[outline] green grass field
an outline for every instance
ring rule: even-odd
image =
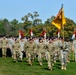
[[[8,57],[6,58],[0,58],[0,75],[76,75],[75,72],[76,74],[76,62],[72,61],[69,63],[68,62],[67,69],[66,71],[59,69],[61,68],[60,63],[61,62],[57,62],[54,66],[52,71],[50,71],[46,68],[49,68],[47,66],[47,62],[45,61],[43,62],[43,66],[40,66],[38,62],[37,61],[36,59],[32,66],[29,66],[27,62],[25,62],[25,58],[23,62],[14,63],[12,58]]]

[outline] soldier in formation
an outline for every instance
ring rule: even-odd
[[[32,62],[34,61],[34,51],[36,47],[35,46],[35,42],[34,44],[33,39],[30,39],[25,43],[24,48],[25,50],[28,63],[32,66]]]
[[[6,54],[8,46],[8,41],[6,37],[4,37],[1,39],[1,43],[2,51],[2,57],[6,58]]]
[[[73,45],[72,46],[74,53],[74,59],[76,63],[76,37],[73,41]]]
[[[18,62],[18,58],[20,57],[20,47],[21,47],[18,39],[15,39],[15,43],[12,45],[13,51],[14,56],[13,57],[15,62]]]

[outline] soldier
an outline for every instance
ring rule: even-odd
[[[43,46],[43,41],[40,37],[39,42],[38,46],[37,44],[38,50],[37,49],[38,52],[38,60],[40,65],[42,66],[43,65],[42,62],[42,58],[44,54],[44,48],[43,50],[44,44]]]
[[[18,58],[20,57],[20,47],[19,40],[17,39],[15,39],[15,43],[12,45],[14,57],[13,57],[15,62],[18,62]]]
[[[52,70],[52,66],[51,53],[51,49],[50,51],[51,47],[51,44],[47,43],[49,44],[45,44],[44,47],[47,60],[48,68],[50,70]]]
[[[49,42],[49,48],[50,56],[51,60],[50,58],[51,62],[50,61],[51,65],[51,70],[54,65],[54,59],[55,47],[54,42],[53,44],[54,41],[50,39]]]
[[[66,70],[67,62],[67,58],[69,49],[68,46],[68,42],[67,42],[63,40],[62,39],[62,44],[60,52],[61,60],[61,68],[62,70]]]
[[[8,41],[6,37],[3,37],[1,41],[2,49],[2,57],[5,57],[6,59],[6,54],[8,45]]]
[[[76,61],[76,37],[73,42],[73,47],[74,53],[75,63]]]
[[[72,44],[70,40],[68,39],[67,43],[68,41],[68,50],[69,48],[68,53],[67,62],[70,63],[70,56],[72,48]]]
[[[59,50],[60,52],[59,47],[59,39],[55,38],[57,39],[54,39],[53,43],[55,51],[54,54],[54,62],[56,63],[57,58],[58,60],[59,54]]]
[[[28,60],[27,60],[30,65],[32,66],[32,62],[34,61],[34,55],[35,43],[34,44],[33,39],[29,39],[29,41],[28,42],[24,44],[24,47],[26,54]]]

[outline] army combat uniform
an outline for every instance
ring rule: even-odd
[[[73,40],[73,45],[74,53],[75,63],[76,61],[76,37],[74,41]]]
[[[61,68],[62,70],[66,70],[67,62],[68,53],[69,49],[68,46],[68,42],[65,42],[65,40],[62,44],[61,50],[60,50],[61,62]]]
[[[14,61],[18,62],[18,58],[20,57],[20,47],[19,40],[15,40],[15,43],[12,45],[14,57],[13,56],[14,60]]]
[[[51,49],[50,51],[51,45],[49,44],[45,44],[44,47],[46,54],[48,67],[49,70],[52,70],[52,66],[51,53]]]
[[[43,50],[44,45],[42,41],[41,44],[39,41],[39,44],[37,46],[38,50],[37,48],[38,56],[38,60],[40,65],[42,66],[43,65],[42,62],[42,58],[44,54],[44,48]]]
[[[2,51],[2,57],[6,57],[6,54],[8,45],[8,41],[4,36],[1,41]]]
[[[29,41],[24,44],[24,50],[25,50],[28,63],[32,66],[32,62],[34,61],[34,54],[35,44],[32,40],[31,38]]]

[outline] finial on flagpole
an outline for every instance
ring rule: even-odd
[[[61,4],[61,8],[63,8],[63,4]]]

